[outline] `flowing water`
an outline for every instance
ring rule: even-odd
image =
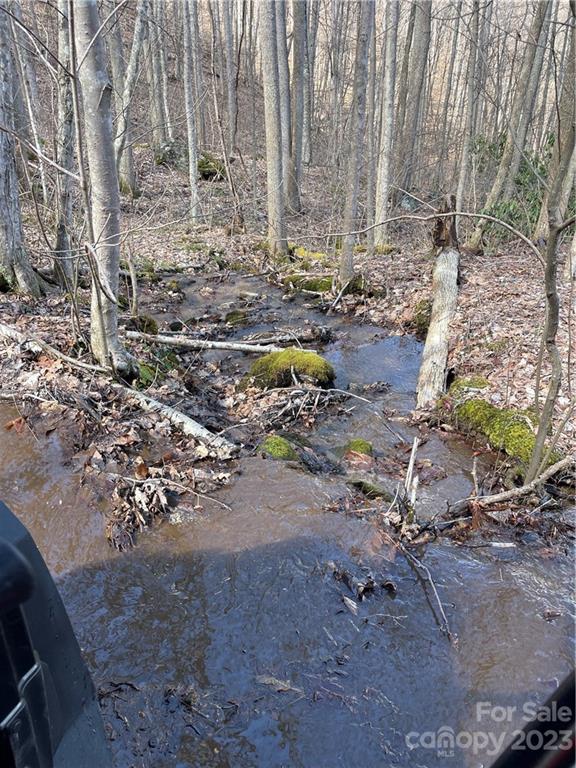
[[[434,739],[439,729],[451,728],[465,747],[464,733],[479,740],[512,734],[526,702],[544,700],[573,663],[572,560],[545,548],[534,536],[509,538],[510,547],[468,548],[449,541],[433,543],[419,553],[430,570],[458,644],[451,644],[438,628],[429,591],[403,557],[392,558],[368,520],[323,511],[327,503],[346,494],[344,479],[337,475],[311,475],[287,465],[257,457],[242,458],[238,477],[218,495],[232,510],[214,506],[179,526],[165,524],[141,536],[135,550],[120,555],[110,550],[103,537],[102,511],[105,501],[97,501],[63,462],[56,436],[39,443],[33,435],[8,432],[0,445],[0,495],[31,531],[60,588],[102,700],[105,721],[118,768],[208,766],[237,768],[294,766],[308,768],[447,765],[446,754]],[[337,386],[387,381],[392,388],[374,396],[372,405],[357,401],[348,417],[329,418],[307,437],[316,449],[331,452],[353,435],[369,439],[383,457],[399,439],[384,427],[381,410],[403,412],[412,406],[421,346],[411,338],[386,337],[381,329],[334,319],[338,338],[323,351],[337,368]],[[424,517],[471,491],[471,448],[464,443],[432,436],[418,455],[443,467],[447,476],[420,488],[418,510]],[[326,318],[296,302],[287,304],[256,279],[246,279],[247,290],[273,293],[261,302],[253,324],[237,335],[303,321],[326,323]],[[341,598],[352,593],[332,575],[334,563],[361,577],[370,570],[378,582],[392,580],[396,593],[379,588],[351,613]],[[497,750],[455,747],[452,766],[490,765]],[[508,721],[496,723],[476,708],[479,702],[518,708]],[[398,421],[393,428],[410,444],[415,430]],[[219,354],[222,359],[246,362],[240,356]],[[6,421],[15,414],[3,407],[0,416]]]

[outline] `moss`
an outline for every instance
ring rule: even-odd
[[[158,332],[158,325],[155,319],[147,315],[143,314],[134,318],[130,318],[125,327],[130,330],[135,330],[144,333],[156,335]]]
[[[198,162],[198,172],[202,179],[209,180],[220,181],[226,179],[226,170],[225,163],[219,158],[206,151],[200,155]]]
[[[484,377],[478,375],[474,375],[469,377],[456,378],[451,385],[448,393],[453,397],[460,397],[468,392],[472,390],[484,389],[490,386],[489,381]]]
[[[282,280],[282,283],[288,288],[293,288],[297,290],[303,290],[321,293],[329,292],[332,288],[333,281],[331,276],[322,276],[310,277],[299,275],[289,275]]]
[[[258,241],[252,245],[252,250],[257,252],[258,251],[269,253],[269,245],[268,241],[264,240],[260,240],[262,241]]]
[[[473,398],[456,405],[454,410],[458,427],[484,436],[492,447],[503,451],[511,457],[518,459],[525,464],[529,462],[534,448],[535,438],[532,422],[526,414],[512,409],[501,409],[481,399]]]
[[[180,285],[180,283],[176,280],[173,279],[166,282],[165,286],[167,290],[174,293],[183,294],[183,291]]]
[[[297,461],[299,458],[298,454],[289,441],[282,437],[276,435],[272,435],[267,437],[259,446],[259,451],[274,459],[277,459],[287,461]]]
[[[414,312],[411,320],[410,325],[419,337],[425,337],[427,333],[430,323],[432,311],[432,301],[427,298],[418,301],[414,307]]]
[[[365,455],[372,456],[373,454],[373,447],[372,443],[362,438],[353,438],[345,445],[344,449],[344,453],[353,452]]]
[[[156,283],[160,281],[160,277],[157,273],[156,267],[154,263],[151,259],[145,259],[142,263],[137,275],[143,279],[150,283]]]
[[[363,253],[367,252],[367,246],[364,244],[356,244],[353,249],[354,253]]]
[[[363,479],[353,479],[348,482],[348,485],[361,492],[367,498],[372,500],[381,499],[387,502],[392,502],[393,498],[391,494],[379,485]]]
[[[137,382],[137,387],[141,389],[149,387],[155,380],[157,376],[157,372],[156,368],[146,363],[139,363],[139,374]]]
[[[235,309],[227,313],[225,317],[225,322],[234,326],[244,325],[248,320],[248,314],[245,310]]]
[[[118,307],[122,310],[126,310],[129,308],[130,304],[128,296],[124,293],[120,293],[117,298],[118,302]]]
[[[263,389],[268,388],[292,386],[293,382],[292,371],[298,376],[308,378],[321,387],[328,387],[333,383],[335,376],[334,370],[329,362],[316,353],[294,348],[288,348],[280,352],[272,352],[255,361],[243,383],[247,385],[253,379],[255,386]]]
[[[393,245],[389,243],[383,243],[375,246],[374,251],[375,254],[383,255],[387,255],[396,252],[397,248]]]
[[[363,295],[366,291],[366,285],[364,277],[362,274],[358,273],[349,281],[344,290],[344,295]]]
[[[324,252],[317,252],[309,250],[302,246],[296,246],[298,247],[289,248],[289,253],[291,253],[297,258],[309,262],[315,262],[326,263],[329,259],[328,255]]]

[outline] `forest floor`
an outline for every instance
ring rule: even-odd
[[[144,153],[140,161],[143,195],[136,201],[123,203],[124,252],[129,251],[139,272],[139,311],[155,318],[162,333],[180,329],[196,338],[225,340],[242,327],[251,324],[250,315],[262,297],[243,287],[241,275],[259,275],[288,305],[294,298],[282,283],[285,275],[300,271],[317,277],[335,274],[337,254],[322,231],[322,223],[334,219],[327,195],[321,195],[322,169],[311,170],[304,198],[307,213],[288,220],[289,240],[308,251],[280,265],[272,263],[262,245],[265,229],[265,190],[256,188],[246,221],[249,234],[228,235],[222,223],[231,217],[225,181],[202,185],[213,213],[204,226],[190,227],[186,214],[186,181],[178,170],[155,167]],[[133,482],[116,485],[107,535],[120,548],[129,545],[130,534],[170,504],[154,482],[141,492],[147,481],[161,476],[175,492],[193,481],[196,502],[230,480],[228,467],[210,459],[206,447],[177,433],[167,419],[155,413],[145,413],[102,374],[75,369],[47,354],[31,354],[21,344],[3,340],[0,373],[2,399],[16,403],[22,416],[5,425],[10,429],[48,435],[56,429],[67,455],[85,474],[122,480],[128,474]],[[535,395],[535,378],[545,307],[542,265],[514,241],[479,257],[463,250],[457,315],[451,329],[449,365],[455,377],[485,376],[491,385],[482,395],[499,407],[531,408]],[[149,396],[180,409],[202,424],[253,450],[264,433],[279,426],[277,414],[288,412],[287,423],[292,419],[288,394],[244,392],[238,386],[248,362],[226,365],[220,356],[204,352],[190,353],[132,340],[127,345],[144,366],[139,385]],[[415,333],[414,313],[431,295],[433,257],[428,226],[409,221],[390,230],[391,253],[369,256],[360,246],[355,261],[376,295],[366,296],[303,295],[318,324],[326,312],[400,336]],[[43,339],[67,355],[90,357],[72,333],[69,299],[56,292],[40,300],[5,295],[0,298],[0,321],[26,335]],[[574,317],[569,285],[561,284],[561,322],[557,340],[565,374],[555,417],[558,424],[574,396],[570,367],[576,354],[569,328]],[[26,238],[41,265],[49,267],[48,251],[28,210]],[[565,453],[574,449],[576,422],[569,420],[557,445]],[[78,309],[84,331],[89,323],[89,289],[79,289]],[[314,421],[320,414],[301,408],[296,419]],[[134,326],[127,307],[121,314],[121,328]],[[547,387],[550,369],[544,360],[540,389]],[[298,308],[290,314],[290,332],[298,331]],[[134,494],[140,494],[139,515],[133,516]],[[129,296],[129,280],[125,276],[119,293]],[[299,329],[311,329],[308,317]],[[255,178],[263,179],[262,168]]]

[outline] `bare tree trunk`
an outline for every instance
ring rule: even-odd
[[[307,4],[307,29],[306,33],[307,39],[304,70],[304,97],[303,120],[303,145],[302,154],[304,163],[309,166],[312,161],[312,131],[314,116],[315,94],[315,80],[314,75],[316,56],[316,46],[320,4],[318,0],[310,0]]]
[[[284,221],[284,192],[282,166],[282,135],[280,105],[280,88],[279,84],[275,0],[260,0],[259,6],[260,38],[264,92],[265,124],[266,132],[267,184],[268,216],[268,238],[270,254],[286,254],[287,246]]]
[[[461,155],[458,184],[456,198],[456,211],[464,210],[463,204],[465,192],[469,183],[470,161],[471,148],[473,140],[474,120],[476,96],[476,67],[478,47],[479,23],[479,0],[473,0],[472,12],[470,24],[470,33],[468,67],[467,71],[466,122],[464,132]]]
[[[444,173],[446,156],[447,145],[449,136],[448,125],[448,114],[453,92],[453,77],[455,64],[459,41],[459,30],[461,19],[461,3],[457,3],[458,13],[452,39],[452,45],[446,80],[446,87],[442,93],[442,117],[440,121],[440,149],[435,184],[439,186]]]
[[[398,2],[393,1],[386,4],[386,55],[384,75],[384,91],[382,101],[382,122],[376,194],[375,222],[384,221],[387,217],[390,192],[394,130],[394,106],[396,71],[396,60],[399,14],[400,7]],[[376,228],[375,235],[375,245],[383,245],[387,239],[387,224]]]
[[[139,193],[131,143],[131,123],[130,112],[138,75],[141,52],[146,34],[146,17],[149,11],[149,0],[138,0],[131,49],[128,64],[125,71],[124,66],[120,28],[117,23],[112,31],[110,43],[112,69],[117,117],[117,122],[115,144],[115,154],[119,177],[120,189],[133,197],[137,197]]]
[[[153,149],[157,152],[168,143],[168,136],[162,98],[162,88],[158,55],[158,36],[152,7],[150,6],[147,23],[147,34],[144,47],[150,109],[150,117]]]
[[[358,17],[352,105],[352,122],[350,133],[349,151],[347,173],[347,190],[344,217],[344,226],[347,233],[354,230],[357,217],[360,164],[365,129],[368,67],[368,58],[372,27],[374,21],[375,5],[373,0],[359,0]],[[347,234],[343,240],[339,274],[340,284],[345,285],[354,275],[353,254],[355,235]]]
[[[506,142],[495,179],[483,209],[489,212],[502,197],[507,184],[515,148],[521,127],[523,111],[532,106],[528,101],[531,73],[537,46],[542,28],[549,9],[550,0],[541,1],[536,4],[536,10],[529,34],[529,39],[525,46],[521,69],[514,93],[514,98],[508,126]],[[481,248],[483,234],[486,226],[486,222],[479,222],[467,244],[471,250],[476,251]]]
[[[545,272],[546,310],[546,318],[543,336],[551,367],[551,375],[547,394],[538,425],[534,449],[526,476],[525,482],[530,483],[542,470],[546,438],[552,423],[554,408],[560,389],[562,374],[562,363],[559,351],[556,345],[556,336],[558,331],[560,312],[560,302],[557,286],[557,247],[562,228],[562,224],[559,207],[561,193],[564,180],[569,168],[574,149],[576,126],[572,120],[571,138],[563,148],[559,171],[550,190],[548,216],[550,229],[547,242]]]
[[[529,126],[531,122],[541,77],[542,67],[548,37],[550,14],[552,7],[552,0],[547,0],[544,4],[544,16],[539,36],[535,45],[534,55],[527,89],[525,94],[522,112],[515,138],[510,166],[505,185],[504,194],[505,199],[511,198],[515,190],[515,182],[520,166],[526,143]]]
[[[198,224],[201,216],[200,200],[198,186],[198,160],[196,126],[196,120],[194,112],[194,74],[193,69],[192,34],[193,22],[190,11],[190,6],[194,4],[195,0],[184,0],[183,13],[183,22],[184,34],[183,38],[184,52],[184,83],[188,152],[190,195],[190,214],[193,224]]]
[[[10,22],[6,0],[0,0],[0,125],[8,130],[0,130],[0,290],[6,290],[12,288],[37,296],[41,293],[41,283],[32,268],[24,245],[15,155],[15,141],[11,132],[14,124],[13,113],[13,73],[11,55]]]
[[[58,69],[58,122],[56,140],[56,160],[63,169],[72,171],[74,163],[74,119],[71,79],[64,68],[70,70],[71,64],[68,18],[68,0],[58,0],[58,57],[61,65]],[[72,177],[60,171],[57,175],[57,195],[58,199],[54,269],[59,285],[71,292],[74,282],[74,263],[70,235],[73,219],[72,196]]]
[[[226,77],[227,107],[228,129],[228,154],[230,155],[234,153],[236,146],[237,118],[236,68],[236,64],[234,54],[234,40],[233,33],[232,14],[234,6],[229,0],[223,0],[222,5],[222,14],[224,33],[224,45]]]
[[[292,126],[291,115],[290,82],[288,60],[286,24],[286,0],[275,0],[278,70],[280,97],[280,117],[282,136],[282,166],[284,193],[288,194],[289,186]]]
[[[189,9],[191,24],[192,65],[194,77],[194,98],[197,141],[198,146],[203,147],[206,142],[206,136],[205,111],[203,107],[204,91],[204,84],[202,66],[202,56],[198,12],[198,5],[195,1],[189,4]]]
[[[426,72],[431,30],[431,0],[417,0],[412,45],[410,53],[410,61],[408,77],[408,103],[410,107],[406,112],[399,154],[403,165],[400,175],[400,185],[409,192],[416,163],[415,152],[420,114],[423,102],[422,95]]]
[[[434,245],[439,249],[433,274],[433,301],[431,319],[424,348],[417,386],[417,409],[423,409],[435,402],[445,391],[450,327],[457,305],[458,285],[459,254],[454,217],[438,218],[433,235]],[[455,199],[453,195],[447,199],[440,213],[454,211]]]
[[[288,178],[288,204],[290,209],[297,212],[301,210],[300,188],[302,161],[304,110],[304,97],[305,63],[307,56],[307,44],[306,33],[307,29],[306,10],[306,4],[301,0],[293,0],[292,4],[293,14],[292,78],[292,134],[290,164]]]
[[[563,149],[571,137],[576,101],[576,19],[568,34],[570,38],[566,74],[563,81],[558,110],[558,122],[556,138],[548,172],[548,188],[544,193],[538,220],[533,237],[535,242],[545,241],[548,231],[548,207],[549,189],[554,185],[556,177],[560,170],[560,165]],[[568,201],[568,197],[574,181],[574,174],[568,171],[566,188],[561,195],[559,203],[560,218],[564,215]]]
[[[74,45],[72,59],[82,92],[85,142],[91,186],[91,198],[89,208],[86,212],[89,236],[95,257],[92,291],[91,320],[91,347],[96,358],[102,365],[109,366],[124,378],[131,379],[135,373],[135,363],[119,341],[116,297],[118,293],[120,234],[120,202],[117,171],[114,153],[111,100],[112,88],[106,70],[106,58],[103,40],[99,32],[100,22],[96,0],[70,0],[68,11],[74,31]]]
[[[162,0],[153,4],[153,8],[155,13],[156,29],[156,52],[155,63],[157,66],[157,81],[159,85],[163,119],[168,140],[171,143],[174,139],[174,134],[168,99],[168,81],[166,64],[165,43],[165,2]]]

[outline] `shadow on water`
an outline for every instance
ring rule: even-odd
[[[357,616],[347,611],[340,596],[348,592],[325,565],[332,560],[357,570],[357,564],[337,542],[303,535],[244,549],[244,545],[187,550],[195,545],[193,528],[163,528],[148,535],[136,552],[74,570],[62,577],[59,584],[82,646],[103,696],[103,709],[118,766],[323,766],[443,765],[443,758],[430,749],[409,750],[405,738],[411,732],[424,733],[447,725],[457,731],[487,729],[475,719],[478,700],[511,707],[547,697],[556,677],[569,669],[573,653],[568,617],[548,625],[540,614],[548,601],[535,583],[544,576],[545,564],[532,563],[533,584],[516,579],[524,568],[513,563],[466,558],[449,547],[436,548],[426,560],[435,575],[460,645],[455,648],[439,632],[420,584],[404,560],[374,567],[373,574],[393,579],[398,589],[395,599],[382,590],[360,604]],[[479,764],[469,752],[455,755],[454,766]],[[518,720],[505,725],[490,723],[490,730],[513,729]]]

